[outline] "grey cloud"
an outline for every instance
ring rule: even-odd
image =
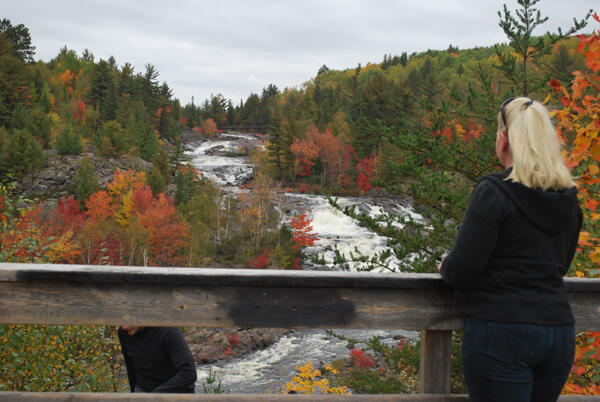
[[[98,59],[114,56],[119,64],[132,63],[137,72],[143,72],[146,62],[155,65],[160,73],[160,80],[168,83],[184,104],[193,96],[199,101],[213,93],[220,93],[237,103],[252,92],[259,94],[264,86],[274,83],[281,88],[301,85],[315,75],[322,63],[334,68],[352,68],[358,63],[380,62],[384,54],[444,49],[450,44],[463,48],[486,46],[506,40],[498,25],[497,12],[505,1],[513,10],[516,0],[428,0],[417,2],[410,0],[341,0],[319,1],[315,0],[207,1],[183,0],[172,2],[157,0],[77,0],[23,0],[3,4],[3,13],[14,23],[24,23],[30,30],[37,57],[46,61],[54,57],[63,45],[80,53],[87,47]],[[562,0],[543,0],[537,5],[550,19],[538,33],[570,26],[573,17],[581,18],[589,8],[597,6],[597,0],[571,0],[568,5]]]

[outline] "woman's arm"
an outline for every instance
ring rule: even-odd
[[[472,289],[478,285],[482,272],[486,269],[488,261],[496,246],[498,238],[499,227],[506,209],[506,198],[500,189],[492,181],[483,179],[477,186],[472,193],[453,248],[441,264],[441,273],[444,280],[454,287],[460,289]]]

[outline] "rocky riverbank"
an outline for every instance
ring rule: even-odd
[[[274,328],[262,328],[254,329],[246,328],[234,329],[212,328],[200,328],[193,327],[184,329],[184,335],[196,362],[200,364],[207,364],[219,361],[226,361],[238,357],[243,356],[256,350],[265,348],[273,344],[282,336],[290,332],[290,330]]]

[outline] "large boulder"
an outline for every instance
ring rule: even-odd
[[[117,169],[125,170],[130,169],[149,172],[152,168],[152,164],[138,157],[123,155],[117,158],[106,158],[98,157],[90,153],[79,155],[58,155],[54,149],[46,152],[45,166],[40,170],[24,177],[17,189],[21,195],[28,197],[38,197],[48,199],[55,199],[73,194],[76,187],[74,176],[79,166],[80,161],[86,156],[95,166],[98,182],[101,188],[106,188],[108,182],[112,180],[114,173]]]

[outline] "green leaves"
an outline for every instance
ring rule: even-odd
[[[0,391],[52,391],[56,392],[67,391],[117,392],[124,390],[125,386],[121,379],[121,365],[117,362],[119,345],[116,339],[116,328],[98,326],[84,327],[74,326],[18,325],[0,325]]]

